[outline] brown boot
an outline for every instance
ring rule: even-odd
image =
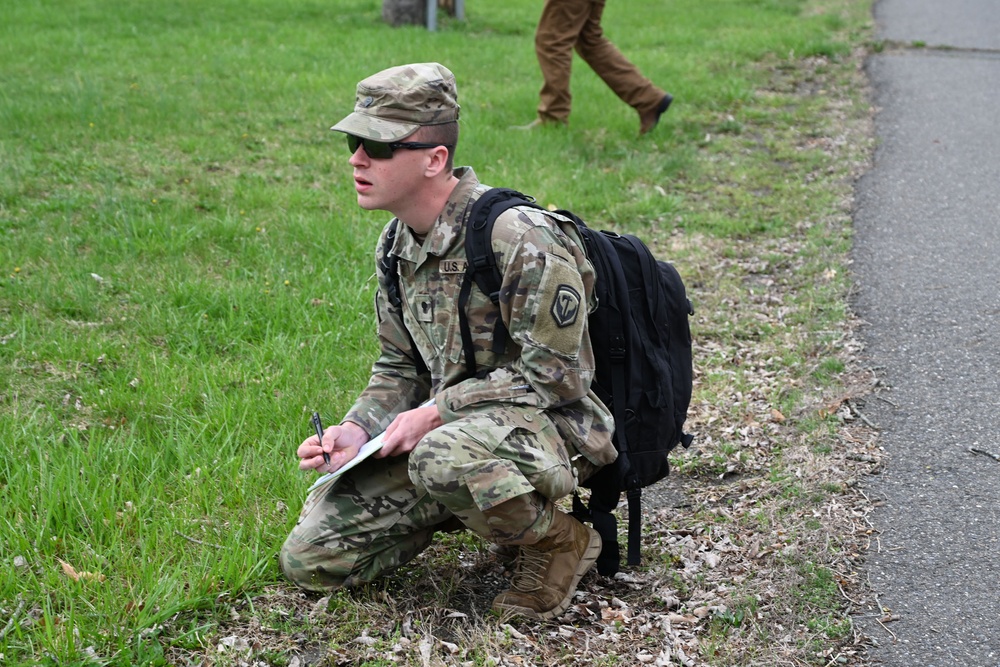
[[[519,548],[515,545],[510,545],[492,544],[489,548],[489,550],[505,567],[514,564],[519,554]]]
[[[511,613],[543,620],[555,618],[566,610],[580,580],[594,564],[601,550],[601,539],[597,532],[564,513],[556,510],[551,527],[543,539],[533,545],[521,545],[510,589],[497,596],[492,605],[493,612],[503,615]]]

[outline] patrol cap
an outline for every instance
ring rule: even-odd
[[[456,80],[452,72],[439,63],[418,63],[389,68],[366,78],[357,85],[355,111],[330,129],[364,138],[386,142],[401,140],[414,132],[421,126],[443,124],[459,120]]]

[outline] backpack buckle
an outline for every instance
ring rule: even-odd
[[[609,350],[610,358],[614,361],[619,362],[624,361],[626,354],[626,349],[623,336],[616,335],[611,337]]]

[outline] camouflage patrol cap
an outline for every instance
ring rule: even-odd
[[[438,63],[418,63],[389,68],[366,78],[357,85],[355,111],[330,129],[378,141],[397,141],[415,132],[421,126],[442,124],[457,121],[459,114],[456,81],[452,72]]]

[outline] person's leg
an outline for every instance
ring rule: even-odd
[[[416,489],[423,491],[450,511],[467,527],[489,541],[502,544],[536,540],[546,533],[552,518],[551,508],[545,502],[568,495],[575,487],[576,480],[564,440],[552,420],[532,408],[497,408],[488,414],[480,413],[443,425],[425,436],[409,455],[409,475]]]
[[[590,12],[590,0],[546,0],[535,34],[535,49],[543,79],[537,115],[541,121],[567,123],[571,110],[571,97],[570,84],[573,50],[581,30]]]
[[[571,493],[577,484],[571,454],[551,419],[528,408],[502,408],[483,415],[475,415],[445,425],[426,436],[410,454],[410,475],[417,489],[424,489],[472,530],[498,545],[515,545],[520,549],[510,590],[496,597],[493,610],[549,620],[565,611],[580,579],[593,566],[602,547],[599,534],[556,508],[552,501]]]
[[[326,591],[370,581],[412,559],[429,545],[436,529],[452,517],[446,508],[429,497],[426,492],[415,489],[407,474],[407,457],[393,457],[384,459],[370,459],[344,475],[333,487],[320,487],[307,498],[298,522],[281,549],[279,560],[283,573],[294,583],[307,590]]]
[[[604,36],[601,22],[606,0],[591,0],[588,17],[581,28],[579,38],[576,44],[577,53],[611,89],[617,96],[636,110],[641,116],[657,109],[668,94],[655,85],[639,71],[637,67],[623,55],[615,45]]]

